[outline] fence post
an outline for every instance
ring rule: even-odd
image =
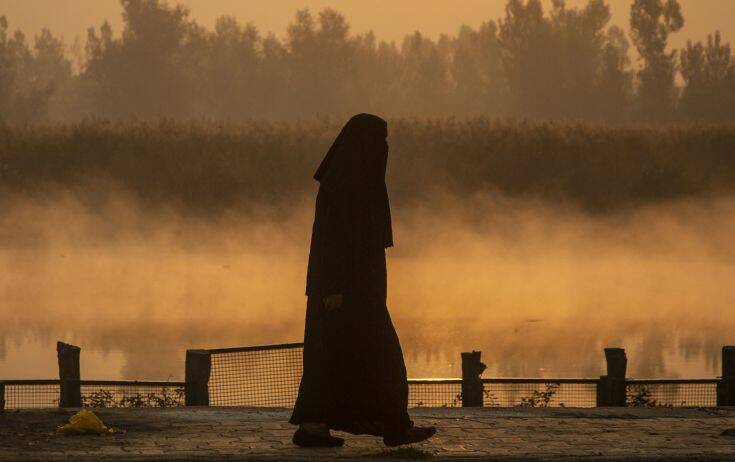
[[[722,375],[720,380],[717,385],[717,406],[735,406],[735,346],[723,346],[722,351]]]
[[[5,383],[0,381],[0,413],[4,411],[5,407]]]
[[[461,352],[462,366],[462,383],[461,387],[462,393],[462,407],[483,407],[483,387],[480,376],[486,368],[485,364],[481,362],[481,351],[473,351],[471,352]]]
[[[185,402],[186,406],[209,406],[209,401],[208,385],[211,369],[211,354],[206,350],[187,350],[185,364]]]
[[[82,407],[80,380],[80,347],[57,341],[57,353],[59,370],[60,386],[60,392],[59,407]]]
[[[600,377],[597,388],[597,406],[603,407],[608,406],[622,407],[626,405],[626,380],[627,358],[624,348],[604,348],[607,366],[607,375]]]

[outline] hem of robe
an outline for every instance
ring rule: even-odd
[[[346,297],[340,312],[331,313],[332,322],[341,318],[333,316],[348,313],[348,308],[355,313],[374,313],[368,318],[369,323],[386,343],[379,353],[393,359],[387,369],[374,371],[385,378],[376,390],[367,390],[350,384],[340,383],[338,378],[348,374],[344,372],[334,375],[334,367],[323,354],[330,349],[321,342],[339,345],[345,341],[329,339],[328,332],[353,332],[354,324],[361,320],[349,319],[347,326],[328,327],[324,314],[316,310],[323,303],[319,296],[309,296],[307,300],[307,316],[304,355],[304,372],[302,376],[299,391],[289,423],[295,425],[303,423],[322,423],[332,430],[341,431],[357,435],[366,434],[381,437],[402,435],[414,425],[407,412],[408,390],[401,348],[383,297],[378,299],[367,294],[360,297]],[[352,368],[351,360],[343,358],[335,361],[344,369]],[[358,406],[354,406],[353,398],[361,400]],[[393,397],[386,406],[386,394]],[[354,304],[349,301],[356,298],[360,301]],[[333,388],[343,392],[334,394]],[[307,348],[311,354],[307,356]],[[351,390],[347,394],[343,390]]]

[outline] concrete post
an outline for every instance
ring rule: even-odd
[[[483,386],[481,380],[481,374],[486,369],[486,365],[481,362],[481,351],[473,351],[471,352],[465,352],[461,353],[462,363],[462,407],[483,407]]]
[[[211,370],[211,354],[206,350],[187,350],[185,364],[185,402],[186,406],[209,406],[208,384]]]
[[[724,346],[722,349],[722,375],[720,380],[717,385],[717,406],[735,406],[735,346]]]
[[[60,392],[59,407],[82,407],[80,380],[80,347],[64,343],[59,341],[57,344],[57,354],[59,370],[60,386]]]
[[[607,375],[600,377],[597,388],[597,406],[603,407],[606,406],[625,407],[626,403],[626,380],[627,358],[624,348],[604,348],[607,365]]]

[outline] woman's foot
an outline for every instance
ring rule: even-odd
[[[330,435],[328,429],[324,432],[312,432],[301,426],[300,426],[293,435],[292,442],[298,446],[303,447],[336,447],[344,445],[344,439]]]
[[[433,426],[422,427],[418,426],[413,426],[402,435],[398,436],[385,437],[383,438],[385,446],[396,446],[420,442],[428,439],[436,433],[436,428]]]

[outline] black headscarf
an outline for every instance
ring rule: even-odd
[[[344,126],[330,148],[314,175],[315,179],[320,182],[321,187],[348,202],[350,210],[368,219],[368,226],[381,234],[384,247],[392,247],[393,241],[390,208],[385,179],[388,152],[386,140],[387,134],[387,122],[378,116],[363,113],[353,116]]]

